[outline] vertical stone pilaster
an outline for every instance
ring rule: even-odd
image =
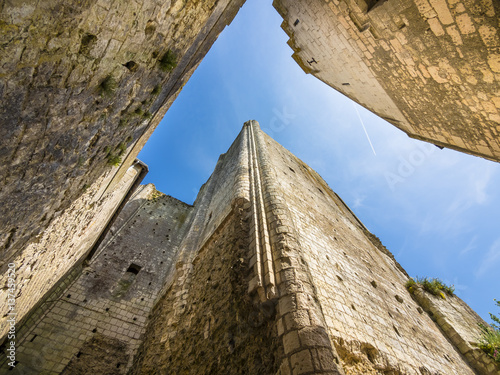
[[[277,314],[276,321],[278,334],[282,342],[284,351],[279,371],[280,375],[291,374],[315,374],[319,373],[344,374],[336,352],[330,341],[323,315],[315,294],[306,263],[302,260],[301,249],[288,208],[280,191],[280,186],[272,166],[260,128],[256,121],[250,121],[246,124],[253,149],[252,172],[258,183],[252,185],[259,188],[260,192],[255,194],[259,199],[251,203],[259,205],[257,210],[263,209],[265,214],[259,217],[262,230],[269,234],[270,248],[271,253],[269,262],[275,276],[277,291]],[[268,282],[268,274],[265,274],[265,281]]]

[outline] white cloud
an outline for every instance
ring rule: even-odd
[[[465,248],[460,251],[459,255],[462,256],[477,248],[477,242],[478,236],[476,235],[472,237],[472,238],[469,242],[465,247]]]
[[[357,208],[363,206],[363,202],[365,198],[365,196],[356,196],[354,199],[354,203],[352,204],[352,208]]]
[[[496,266],[500,263],[500,238],[498,238],[491,246],[490,248],[484,256],[475,272],[475,277],[481,277],[487,273],[490,269]]]

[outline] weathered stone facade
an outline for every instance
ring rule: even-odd
[[[256,121],[248,121],[228,151],[220,157],[214,172],[200,192],[193,207],[157,192],[152,185],[142,186],[125,207],[88,263],[75,267],[44,304],[36,309],[19,332],[18,373],[77,374],[91,373],[130,374],[349,374],[497,374],[500,368],[470,344],[478,335],[477,323],[483,321],[455,295],[444,299],[429,295],[417,286],[411,293],[404,287],[408,277],[392,256],[363,225],[317,173],[262,132]],[[4,361],[0,372],[9,370]]]
[[[437,324],[421,312],[402,286],[407,275],[316,173],[260,132],[256,123],[247,124],[227,154],[222,156],[211,179],[201,190],[194,208],[155,193],[150,186],[141,188],[114,225],[110,225],[147,168],[134,159],[223,28],[231,21],[245,0],[29,1],[0,1],[0,137],[0,206],[5,214],[0,216],[0,300],[7,301],[7,264],[17,264],[16,306],[22,342],[18,371],[59,373],[116,372],[144,373],[176,363],[177,372],[244,371],[279,373],[463,373],[494,373],[498,370],[471,344],[477,317],[455,297],[443,302],[418,292],[414,297],[436,320]],[[302,68],[416,138],[494,160],[500,160],[500,43],[498,33],[498,3],[491,0],[317,0],[299,1],[275,0],[297,62]],[[8,306],[0,306],[0,338],[5,339]],[[181,363],[186,353],[206,360]],[[146,331],[146,316],[152,312],[145,340],[138,337]],[[150,252],[151,259],[136,258],[141,250]],[[131,363],[141,342],[140,354]],[[104,348],[108,355],[95,355]]]
[[[130,180],[130,167],[141,149],[185,83],[225,26],[231,22],[243,1],[117,1],[55,1],[37,2],[25,1],[0,3],[0,116],[2,120],[0,154],[0,206],[5,214],[0,216],[0,286],[6,286],[6,266],[13,262],[19,266],[17,298],[18,321],[55,286],[59,279],[74,266],[83,260],[126,192],[125,187]],[[2,304],[0,338],[5,336],[6,304]],[[2,301],[6,300],[7,293],[5,288],[0,291]]]
[[[412,137],[496,161],[500,160],[500,45],[499,24],[500,6],[497,1],[461,0],[316,0],[308,1],[274,0],[274,5],[284,20],[282,27],[290,37],[289,44],[294,51],[293,57],[304,70],[388,121]]]
[[[62,279],[56,290],[31,315],[18,333],[19,346],[15,371],[22,374],[40,373],[53,374],[124,373],[130,366],[145,328],[148,315],[164,284],[174,271],[178,248],[190,221],[192,207],[156,191],[152,184],[139,188],[121,213],[92,258],[74,268],[70,274]],[[8,370],[4,355],[1,361],[0,374]]]
[[[123,176],[185,83],[225,26],[230,23],[244,0],[185,1],[181,0],[107,1],[94,0],[76,1],[5,1],[0,4],[0,116],[2,120],[0,154],[0,207],[11,214],[0,216],[0,243],[3,263],[7,263],[48,226],[56,214],[65,209],[104,173],[108,174],[112,164],[120,164],[120,168],[112,170],[116,175],[113,185]]]
[[[27,314],[38,304],[42,303],[56,286],[59,280],[84,261],[90,250],[96,243],[128,194],[137,187],[148,168],[142,162],[138,162],[129,168],[121,180],[112,191],[107,190],[113,176],[112,170],[106,173],[87,189],[83,195],[78,199],[65,211],[53,219],[47,229],[21,253],[8,260],[16,265],[16,320],[20,325]],[[9,317],[9,306],[3,302],[0,308],[0,336],[3,340],[8,328],[6,322]],[[8,285],[8,273],[3,273],[0,277],[0,285],[4,286]],[[7,301],[8,290],[4,287],[0,292],[1,301]]]

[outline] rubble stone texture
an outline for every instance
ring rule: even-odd
[[[53,288],[58,289],[57,285],[62,278],[69,273],[79,264],[83,262],[88,252],[94,245],[118,209],[120,204],[129,191],[134,188],[136,183],[145,167],[142,163],[137,163],[130,167],[118,184],[110,192],[106,189],[113,176],[112,170],[106,173],[91,186],[86,189],[85,193],[66,210],[53,220],[45,231],[21,253],[11,260],[16,266],[16,320],[20,325],[35,306],[43,303]],[[0,307],[0,337],[5,336],[9,327],[7,323],[9,308],[8,303],[3,303]],[[0,285],[7,286],[8,282],[8,274],[3,272],[0,276]],[[2,301],[7,301],[8,291],[6,287],[0,290],[0,297]]]
[[[48,226],[56,214],[65,209],[82,194],[83,187],[91,185],[111,168],[108,162],[113,155],[122,158],[121,168],[113,170],[116,175],[113,185],[123,176],[185,83],[225,26],[231,22],[244,0],[198,1],[172,0],[115,1],[99,0],[69,1],[65,0],[29,1],[4,1],[0,3],[0,117],[2,122],[0,152],[0,208],[10,214],[0,216],[0,241],[3,262],[7,263]],[[161,62],[169,50],[175,57],[175,69]]]
[[[364,226],[317,173],[261,131],[257,121],[248,121],[228,151],[221,156],[212,175],[200,191],[194,205],[190,206],[157,192],[152,185],[141,186],[125,207],[88,263],[76,269],[42,307],[37,309],[20,331],[18,371],[42,371],[48,374],[108,373],[113,374],[370,374],[497,374],[500,369],[487,357],[471,346],[482,320],[456,296],[448,296],[445,301],[418,288],[411,293],[404,288],[408,277],[392,256]],[[4,361],[0,370],[8,371]]]

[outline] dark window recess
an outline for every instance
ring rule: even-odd
[[[130,71],[133,72],[137,71],[138,67],[138,64],[136,62],[132,61],[128,61],[126,64],[122,64]]]
[[[300,21],[298,20],[300,19],[296,19],[296,20],[293,25],[296,26],[298,25]]]
[[[314,57],[309,61],[307,61],[310,65],[314,63],[318,63],[317,62]]]
[[[133,273],[131,274],[137,275],[141,269],[141,267],[135,264],[131,264],[128,268],[126,272]]]
[[[349,83],[342,83],[343,86],[348,86],[351,84]]]
[[[385,2],[387,0],[355,0],[358,4],[362,11],[367,12],[368,12],[374,8],[375,7]]]

